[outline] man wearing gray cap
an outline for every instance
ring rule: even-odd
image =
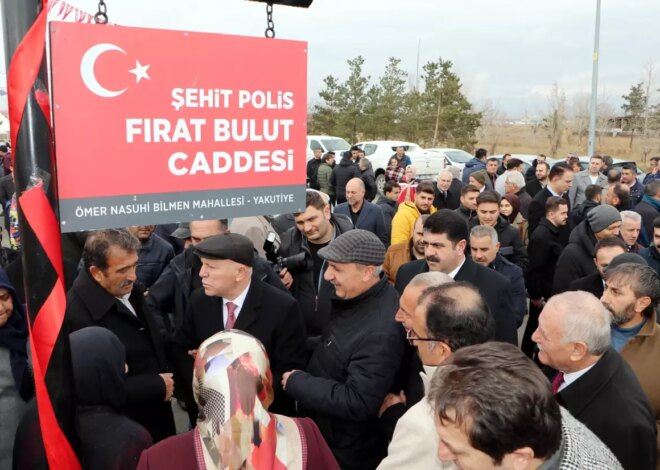
[[[575,227],[570,235],[568,244],[557,261],[553,283],[553,293],[559,293],[569,290],[572,281],[598,272],[593,262],[595,251],[595,246],[598,241],[607,237],[619,236],[621,224],[621,217],[619,212],[612,206],[604,204],[596,207],[589,211],[587,218]]]
[[[403,331],[394,319],[399,300],[396,291],[381,273],[381,266],[385,257],[385,247],[375,234],[364,230],[356,229],[342,234],[318,252],[328,265],[323,277],[334,286],[330,319],[305,371],[295,370],[283,374],[283,385],[287,394],[298,402],[299,410],[313,418],[343,469],[374,469],[385,455],[387,442],[380,430],[378,411],[393,382],[402,357],[404,341]]]
[[[275,398],[271,410],[278,413],[294,414],[293,403],[283,393],[279,384],[282,373],[293,368],[305,367],[307,356],[304,345],[306,337],[303,319],[296,300],[286,293],[271,286],[253,275],[254,246],[247,237],[237,234],[215,235],[196,245],[193,250],[200,259],[202,264],[199,274],[203,287],[192,292],[181,327],[176,334],[176,341],[179,347],[179,360],[178,367],[184,375],[186,370],[192,373],[192,357],[188,363],[188,370],[182,358],[181,349],[192,353],[207,338],[220,331],[227,329],[238,329],[251,334],[261,341],[269,355],[274,384]],[[189,387],[192,383],[192,376],[181,381]]]

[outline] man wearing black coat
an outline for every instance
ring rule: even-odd
[[[381,208],[385,224],[385,228],[388,239],[388,243],[391,239],[392,221],[398,209],[398,198],[401,191],[401,187],[397,182],[389,180],[385,182],[383,189],[383,195],[376,200],[376,204]]]
[[[607,237],[619,236],[621,224],[621,217],[619,213],[614,207],[607,205],[600,205],[589,212],[586,220],[581,223],[571,232],[568,244],[557,262],[553,284],[553,293],[560,293],[568,290],[572,281],[597,272],[596,266],[593,262],[596,242]]]
[[[539,327],[533,336],[540,349],[538,358],[543,364],[559,371],[552,382],[558,403],[589,428],[613,453],[625,469],[654,470],[656,463],[656,423],[648,400],[633,370],[611,346],[610,314],[594,295],[583,292],[568,292],[554,296],[547,304],[539,318]]]
[[[329,264],[324,276],[334,287],[331,319],[305,370],[294,370],[283,375],[285,392],[296,400],[302,413],[314,419],[343,470],[363,470],[374,469],[386,454],[387,441],[380,429],[378,413],[385,397],[393,383],[402,358],[404,343],[403,330],[394,318],[399,299],[397,293],[379,269],[385,259],[385,248],[375,235],[364,230],[355,229],[341,235],[319,251],[319,255]]]
[[[618,237],[608,237],[600,240],[596,243],[594,251],[594,262],[598,272],[577,279],[571,282],[568,290],[575,291],[585,291],[591,293],[598,298],[602,297],[604,291],[605,273],[610,264],[617,256],[626,252],[626,247],[624,242]]]
[[[557,196],[562,197],[568,201],[568,192],[572,185],[574,174],[569,168],[558,164],[552,167],[549,176],[549,183],[539,193],[535,195],[529,207],[529,235],[531,236],[541,220],[546,215],[546,200],[552,196]],[[561,230],[561,236],[568,241],[569,229],[566,227]],[[571,212],[570,202],[568,208]]]
[[[536,161],[536,166],[534,172],[531,174],[532,178],[527,178],[528,172],[525,178],[526,183],[525,187],[530,196],[533,198],[548,184],[549,180],[548,176],[550,171],[550,167],[548,163],[544,161],[540,162]]]
[[[345,195],[346,184],[353,178],[361,178],[361,173],[358,167],[351,158],[351,151],[348,151],[343,154],[339,163],[333,168],[330,180],[330,186],[335,188],[336,202],[338,204],[346,202],[346,193]]]
[[[433,205],[437,210],[446,209],[455,210],[460,207],[461,188],[463,187],[463,183],[459,179],[454,178],[450,170],[445,169],[440,172],[434,185],[435,199],[434,197]]]
[[[477,264],[464,255],[468,239],[468,227],[461,216],[450,210],[443,209],[431,215],[424,224],[424,233],[425,259],[412,261],[401,266],[397,273],[396,286],[397,292],[402,293],[408,283],[419,273],[431,271],[439,271],[449,275],[456,281],[466,281],[475,286],[481,293],[496,323],[496,340],[517,344],[516,318],[510,296],[505,294],[511,291],[511,284],[505,277],[495,271]]]
[[[237,234],[226,234],[211,237],[195,246],[193,251],[201,259],[202,267],[199,273],[203,287],[192,293],[181,327],[176,334],[176,342],[179,347],[177,370],[186,380],[181,387],[188,387],[192,382],[191,372],[186,376],[187,371],[192,371],[192,358],[187,362],[183,357],[188,350],[196,350],[203,341],[214,334],[225,329],[237,329],[247,332],[260,340],[269,356],[275,394],[275,399],[271,408],[274,412],[290,415],[296,412],[293,404],[283,393],[280,385],[282,373],[291,369],[304,367],[307,361],[305,346],[306,337],[304,323],[297,302],[289,295],[262,282],[253,275],[254,246],[247,237]],[[188,367],[183,366],[188,362]]]
[[[559,228],[566,225],[568,218],[568,203],[565,199],[558,197],[551,197],[546,202],[546,216],[540,221],[537,229],[532,235],[527,249],[530,260],[530,265],[527,273],[526,284],[530,300],[529,315],[521,346],[522,351],[531,358],[535,349],[535,344],[531,339],[532,333],[536,330],[538,323],[538,317],[544,302],[552,296],[552,283],[557,262],[565,246],[560,236]]]
[[[126,415],[141,424],[151,433],[153,440],[157,442],[176,433],[170,400],[175,386],[172,375],[168,370],[165,354],[156,323],[144,300],[144,291],[136,282],[136,271],[140,241],[125,230],[110,229],[97,232],[88,237],[83,252],[83,267],[67,296],[66,325],[71,332],[90,326],[99,326],[112,331],[125,346],[128,371],[126,383],[127,406]]]
[[[496,230],[500,246],[499,253],[512,263],[518,265],[524,272],[528,269],[529,263],[529,257],[520,237],[519,231],[512,226],[506,219],[500,215],[499,208],[500,196],[494,191],[483,191],[477,198],[477,217],[470,220],[470,228],[480,225],[491,226]]]
[[[162,334],[169,339],[180,326],[189,301],[190,296],[194,290],[202,287],[201,280],[199,274],[201,263],[198,257],[193,254],[193,247],[212,236],[224,234],[227,232],[227,219],[210,219],[190,222],[189,227],[192,246],[173,258],[154,284],[150,288],[147,297],[147,303],[154,312],[157,321]],[[255,249],[253,264],[253,275],[259,279],[282,291],[287,292],[286,288],[279,277],[266,260],[259,257]]]
[[[640,203],[635,206],[633,210],[641,215],[642,219],[642,228],[639,235],[638,241],[644,247],[653,245],[653,225],[654,221],[660,214],[660,178],[648,183],[645,188],[643,197]]]
[[[286,269],[282,271],[283,281],[299,304],[305,320],[307,334],[310,338],[310,351],[314,348],[313,342],[319,338],[330,319],[332,285],[323,279],[327,263],[317,255],[320,249],[329,244],[333,239],[354,228],[350,219],[332,214],[329,205],[317,191],[307,190],[305,211],[294,215],[296,226],[281,234],[281,244],[277,255],[283,257],[294,257],[302,254],[302,260],[297,269],[290,272]]]

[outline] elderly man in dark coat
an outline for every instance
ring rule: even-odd
[[[625,469],[656,469],[656,423],[648,400],[633,370],[611,346],[610,314],[597,298],[589,293],[578,291],[554,295],[546,305],[539,318],[539,327],[532,337],[539,345],[539,359],[543,364],[559,371],[553,380],[553,391],[556,395],[558,403],[584,424],[609,447]]]
[[[305,371],[295,370],[284,374],[283,383],[286,392],[297,401],[300,410],[316,422],[342,469],[374,469],[386,454],[387,441],[380,429],[378,413],[384,398],[392,385],[402,357],[404,344],[403,330],[394,319],[398,304],[398,295],[381,271],[386,249],[375,235],[364,230],[356,229],[341,235],[318,252],[328,265],[324,277],[335,286],[331,319]]]
[[[66,323],[71,332],[90,326],[99,326],[114,332],[126,349],[126,363],[128,367],[126,382],[127,415],[148,429],[155,443],[175,433],[174,421],[170,402],[174,389],[173,377],[169,372],[161,339],[154,319],[144,300],[144,290],[136,282],[136,270],[140,245],[138,239],[125,230],[110,229],[97,232],[88,237],[83,252],[83,268],[67,296]]]

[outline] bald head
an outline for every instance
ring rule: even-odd
[[[425,289],[441,285],[447,283],[453,282],[453,279],[444,273],[436,272],[427,272],[418,274],[408,283],[401,296],[399,302],[400,307],[395,316],[395,320],[403,324],[406,329],[410,329],[412,320],[418,300]]]
[[[471,284],[464,282],[454,282],[428,288],[423,292],[418,302],[418,310],[425,310],[426,320],[426,328],[430,336],[434,338],[441,338],[450,348],[452,352],[463,347],[490,341],[494,338],[495,326],[494,321],[480,293]]]
[[[365,193],[365,186],[363,181],[359,178],[353,178],[347,182],[345,191],[346,195],[346,199],[348,203],[354,211],[360,210],[364,201]]]

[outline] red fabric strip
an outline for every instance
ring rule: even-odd
[[[10,63],[8,75],[8,97],[11,139],[12,144],[16,146],[18,132],[29,93],[36,80],[44,56],[45,44],[47,0],[44,3],[41,12],[18,46]],[[11,154],[16,155],[16,150]]]
[[[41,185],[37,185],[23,192],[19,199],[23,214],[31,227],[57,273],[58,278],[50,294],[37,315],[34,327],[30,329],[30,338],[33,355],[38,408],[44,445],[50,468],[54,470],[77,470],[81,469],[75,453],[59,425],[56,418],[44,378],[56,340],[63,324],[66,306],[65,290],[62,284],[63,274],[59,228],[53,211]]]

